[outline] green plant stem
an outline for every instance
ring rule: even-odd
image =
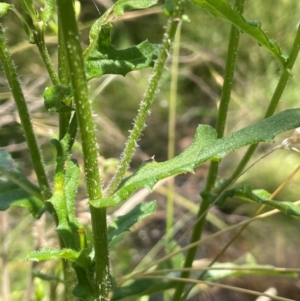
[[[3,67],[11,90],[16,104],[24,133],[28,146],[34,169],[35,170],[42,195],[44,201],[48,200],[51,196],[51,191],[50,187],[45,170],[41,154],[37,143],[26,102],[21,87],[16,70],[9,51],[4,34],[4,30],[2,24],[0,24],[0,59]]]
[[[224,81],[218,114],[216,129],[218,139],[223,137],[227,116],[227,113],[229,104],[232,87],[235,66],[237,55],[237,50],[239,42],[240,32],[234,25],[232,25],[230,35],[226,65],[225,70]],[[194,227],[190,241],[192,243],[200,239],[204,228],[206,213],[210,205],[209,200],[203,198],[197,214],[197,222]],[[207,192],[213,190],[216,180],[219,166],[219,162],[211,161],[205,189]],[[188,251],[184,265],[185,269],[191,267],[196,255],[198,247],[196,246]],[[186,284],[183,282],[176,285],[176,290],[174,294],[173,301],[177,301],[182,300],[182,295]],[[235,8],[239,13],[243,13],[245,0],[236,0],[235,4]],[[181,278],[188,278],[190,274],[189,270],[181,272]]]
[[[53,84],[56,85],[60,84],[59,78],[58,77],[55,71],[45,43],[44,34],[41,30],[37,31],[34,31],[33,33],[36,44],[43,60],[50,77]]]
[[[105,194],[108,196],[115,192],[123,178],[128,168],[137,145],[137,143],[145,126],[146,117],[148,116],[152,104],[157,90],[158,84],[164,70],[164,66],[174,39],[178,24],[180,22],[183,11],[183,6],[184,0],[175,0],[173,5],[174,9],[168,18],[166,29],[163,38],[162,45],[159,52],[158,57],[155,63],[152,75],[143,99],[140,103],[139,110],[132,129],[128,138],[125,149],[123,153],[115,175],[113,179],[107,188]]]
[[[169,115],[168,138],[168,160],[174,158],[175,154],[176,115],[177,86],[178,80],[178,69],[179,59],[180,43],[181,25],[179,22],[177,31],[174,39],[174,43],[172,59],[171,74],[170,96],[169,107]],[[173,236],[172,231],[173,226],[174,208],[174,179],[173,177],[168,180],[167,206],[167,212],[166,229],[167,237],[171,238]]]
[[[284,70],[282,73],[271,100],[264,117],[265,118],[269,117],[273,115],[280,100],[287,83],[291,75],[288,71]],[[230,177],[219,187],[218,192],[219,193],[225,190],[240,174],[244,169],[252,156],[258,145],[259,144],[252,144],[248,149],[244,156]],[[286,67],[287,69],[292,70],[293,67],[299,52],[300,46],[300,26],[299,24],[297,31],[291,50],[289,56]]]
[[[59,13],[58,14],[58,25],[59,23],[58,30],[58,73],[59,79],[61,84],[67,86],[69,83],[69,68],[68,64],[67,55],[64,38],[61,28],[61,17]],[[59,115],[59,139],[61,140],[65,135],[68,129],[71,116],[71,112],[60,112]]]
[[[102,199],[102,192],[98,164],[98,153],[97,144],[92,116],[91,105],[88,98],[88,90],[82,53],[77,25],[75,17],[75,13],[72,0],[57,0],[58,12],[61,17],[61,27],[64,38],[70,72],[71,81],[73,89],[77,118],[81,135],[84,160],[84,167],[86,178],[89,200]],[[109,262],[108,255],[107,229],[106,222],[106,208],[97,209],[90,206],[92,222],[92,227],[94,238],[95,259],[97,300],[107,300],[110,287]]]

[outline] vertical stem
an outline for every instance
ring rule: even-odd
[[[58,25],[59,23],[58,30],[58,74],[61,84],[67,86],[69,82],[69,69],[67,57],[66,47],[63,34],[61,27],[61,17],[59,13],[58,14]],[[61,140],[65,135],[68,129],[71,116],[71,112],[60,112],[59,115],[59,139]]]
[[[82,53],[73,4],[73,0],[58,0],[57,3],[61,21],[61,26],[66,48],[72,86],[78,122],[81,135],[84,160],[84,167],[86,178],[89,200],[102,199],[102,192],[98,164],[98,155],[97,144],[92,116],[92,112],[91,105],[88,98],[88,90]],[[97,300],[108,300],[108,295],[110,287],[109,262],[108,255],[107,229],[106,222],[106,208],[97,209],[90,206],[92,221],[92,227],[94,236],[94,240],[96,277]]]
[[[179,57],[180,45],[181,25],[182,23],[180,22],[177,29],[174,40],[172,59],[171,72],[170,98],[169,105],[169,112],[168,135],[168,160],[172,159],[175,155],[176,125],[177,96],[178,71]],[[166,238],[168,243],[172,239],[173,235],[174,211],[174,187],[175,181],[174,177],[169,178],[167,183],[168,187],[167,194],[167,201],[166,224]],[[170,296],[168,291],[165,291],[164,296],[164,301],[170,301]],[[166,246],[166,252],[172,252],[172,246],[167,243]]]
[[[174,41],[172,60],[171,73],[170,97],[169,106],[169,113],[168,136],[169,137],[168,144],[168,160],[174,158],[175,154],[175,145],[176,123],[176,107],[177,93],[178,73],[178,69],[180,45],[180,41],[181,23],[179,23],[178,26]],[[171,238],[172,234],[171,230],[173,226],[174,204],[174,176],[168,180],[167,208],[167,219],[166,232],[168,237]]]
[[[33,165],[43,197],[45,201],[51,197],[51,191],[46,174],[44,167],[42,157],[34,133],[29,113],[23,92],[22,91],[20,83],[18,80],[18,76],[8,48],[4,34],[4,30],[2,24],[0,24],[0,60],[4,69],[7,79],[15,101],[18,111],[25,137],[32,160]]]
[[[224,81],[219,109],[216,129],[218,137],[219,138],[223,137],[226,121],[231,92],[235,66],[237,55],[237,50],[239,42],[240,32],[234,25],[232,25],[230,35],[226,65],[225,70]],[[205,223],[206,212],[210,205],[209,201],[203,198],[197,214],[197,218],[198,222],[195,224],[190,241],[192,243],[199,240],[203,231]],[[213,189],[217,177],[219,162],[211,162],[206,185],[205,190],[209,191]],[[192,266],[198,248],[194,247],[188,251],[184,265],[184,268],[188,268]],[[182,300],[182,295],[184,290],[185,284],[184,282],[179,282],[176,288],[176,290],[172,301],[177,301]],[[243,12],[245,0],[236,0],[235,8],[239,13]],[[181,273],[181,278],[188,278],[190,274],[189,270]]]

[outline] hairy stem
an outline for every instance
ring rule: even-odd
[[[88,98],[88,90],[85,72],[83,56],[79,38],[78,29],[75,17],[75,13],[72,0],[58,0],[58,11],[61,21],[61,29],[63,34],[69,67],[71,80],[73,91],[78,123],[81,135],[84,160],[84,167],[86,178],[89,200],[102,199],[102,192],[98,164],[98,150],[93,121],[91,105]],[[90,206],[92,221],[92,226],[94,237],[94,242],[96,270],[96,296],[97,300],[108,300],[108,296],[110,285],[107,233],[106,218],[106,208],[97,209]]]
[[[146,117],[148,116],[152,104],[157,90],[158,84],[164,70],[165,63],[168,57],[171,46],[174,39],[178,24],[181,20],[183,12],[183,6],[184,0],[174,0],[173,9],[169,12],[170,14],[168,18],[166,29],[158,56],[154,66],[153,72],[144,97],[140,104],[139,110],[132,129],[128,138],[125,149],[123,153],[114,178],[107,188],[106,195],[111,195],[115,191],[122,180],[128,168],[139,140],[142,132],[145,126]]]

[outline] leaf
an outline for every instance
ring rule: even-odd
[[[73,295],[81,300],[86,301],[96,301],[95,292],[95,288],[91,285],[92,281],[88,281],[90,280],[88,277],[87,273],[82,268],[74,267],[78,280],[78,282],[76,286],[73,291]]]
[[[245,186],[232,189],[228,191],[227,196],[238,197],[244,200],[254,202],[274,208],[279,210],[288,215],[296,216],[300,216],[300,206],[296,205],[291,202],[271,200],[268,198],[272,195],[270,193],[263,189],[252,190],[250,186],[249,185],[245,185]]]
[[[97,43],[94,49],[87,54],[86,61],[86,69],[87,79],[98,78],[106,74],[119,74],[125,76],[128,72],[153,66],[154,61],[157,57],[159,49],[159,45],[151,44],[146,40],[138,45],[126,49],[118,50],[111,45],[110,34],[111,25],[107,24],[101,28],[101,32],[99,33]]]
[[[53,139],[51,141],[57,149],[57,155],[56,159],[57,163],[54,179],[54,191],[52,197],[48,200],[53,206],[56,212],[58,219],[58,225],[56,229],[59,234],[62,238],[67,248],[74,249],[79,248],[79,236],[77,232],[78,228],[83,228],[77,220],[75,216],[74,201],[75,203],[75,195],[77,190],[79,174],[79,167],[70,160],[68,150],[69,140],[69,136],[67,135],[60,141]]]
[[[135,10],[140,9],[145,9],[150,7],[154,5],[159,1],[155,0],[120,0],[116,2],[116,3],[113,7],[115,17],[119,17],[121,16],[127,11]]]
[[[13,206],[17,206],[26,208],[30,211],[34,218],[39,218],[45,210],[44,203],[39,199],[31,195],[27,192],[20,188],[19,186],[10,181],[7,182],[0,182],[0,211],[6,211],[9,207]]]
[[[39,218],[44,211],[44,203],[43,203],[39,187],[38,187],[32,183],[20,172],[18,164],[14,160],[8,152],[4,150],[0,150],[0,180],[2,176],[3,182],[0,182],[0,210],[2,211],[6,210],[11,206],[19,206],[27,208],[32,214],[35,218]]]
[[[91,205],[98,208],[118,205],[125,201],[133,192],[139,188],[144,187],[151,189],[158,181],[171,176],[189,172],[193,172],[194,168],[209,160],[220,160],[227,154],[241,147],[260,142],[272,142],[274,137],[279,133],[283,131],[295,128],[300,126],[300,109],[290,109],[279,113],[224,137],[218,140],[216,132],[212,127],[205,125],[199,125],[196,132],[193,143],[182,153],[178,156],[170,160],[161,163],[155,162],[143,162],[137,171],[132,175],[122,181],[118,189],[111,197],[90,201]]]
[[[29,181],[27,177],[20,172],[18,164],[17,164],[8,152],[4,150],[0,150],[0,177],[2,176],[5,181],[8,180],[12,181],[29,194],[34,196],[37,198],[42,199],[41,193],[39,187]]]
[[[85,54],[87,54],[92,51],[94,51],[96,47],[95,42],[99,40],[99,35],[102,29],[103,25],[108,23],[108,20],[110,16],[114,14],[116,18],[117,17],[121,16],[127,11],[142,9],[145,9],[156,4],[159,1],[155,0],[119,0],[111,7],[95,22],[91,28],[89,35],[90,40],[90,44],[86,50],[85,49]]]
[[[44,23],[44,29],[46,29],[46,25],[47,23],[50,19],[53,13],[55,6],[55,0],[45,0],[44,3],[44,7],[45,8],[41,9],[40,16],[39,16],[42,22],[43,21]]]
[[[281,68],[285,69],[285,67],[287,60],[286,56],[282,52],[280,48],[276,42],[268,37],[265,32],[261,29],[260,22],[252,20],[248,21],[238,12],[230,6],[226,0],[192,0],[194,4],[199,6],[204,9],[210,12],[213,16],[218,17],[230,22],[243,32],[247,33],[249,35],[258,42],[258,44],[263,46],[277,59],[280,64]]]
[[[9,9],[13,9],[14,7],[15,6],[10,4],[4,3],[0,3],[0,17],[2,17],[7,13]]]
[[[75,206],[75,198],[77,191],[78,187],[78,183],[80,175],[80,169],[78,165],[72,161],[68,159],[65,163],[65,195],[68,214],[68,218],[71,224],[75,225],[76,227],[76,232],[78,228],[83,228],[82,224],[80,224],[76,217]]]
[[[75,109],[69,106],[71,103],[72,97],[72,93],[71,88],[66,86],[60,85],[54,85],[56,86],[47,87],[44,92],[43,94],[44,100],[44,104],[45,108],[49,111],[62,112],[69,112]]]
[[[80,255],[80,252],[76,251],[72,249],[63,249],[59,250],[52,248],[43,248],[37,251],[33,251],[27,254],[26,259],[29,260],[33,261],[37,261],[37,262],[45,260],[62,259],[70,260],[71,261],[76,262]]]
[[[111,247],[118,238],[118,236],[129,230],[129,228],[133,226],[135,223],[140,221],[152,214],[156,211],[156,201],[149,201],[151,202],[143,203],[138,205],[132,210],[126,214],[122,216],[120,216],[114,219],[112,223],[108,226],[108,238],[109,246],[111,249]]]
[[[34,261],[38,261],[36,262],[47,260],[62,259],[69,260],[75,263],[78,267],[83,268],[91,268],[92,263],[90,257],[86,255],[87,251],[88,250],[84,250],[78,251],[72,249],[66,248],[58,250],[53,248],[47,247],[48,248],[43,248],[37,251],[34,251],[30,252],[26,255],[26,259],[29,260]]]

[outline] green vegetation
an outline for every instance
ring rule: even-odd
[[[266,296],[276,300],[294,300],[294,296],[262,292],[272,285],[272,276],[285,277],[292,284],[299,270],[295,267],[300,261],[295,258],[293,268],[276,266],[276,261],[256,260],[255,239],[250,232],[244,241],[253,248],[238,247],[238,256],[225,258],[229,251],[241,238],[241,233],[250,227],[258,236],[263,233],[252,225],[278,214],[283,221],[278,225],[271,219],[265,230],[276,228],[283,238],[282,224],[296,231],[300,211],[294,191],[277,195],[295,176],[300,167],[284,176],[285,171],[294,169],[284,159],[288,151],[299,153],[300,109],[296,107],[298,70],[294,68],[300,47],[300,26],[296,30],[298,5],[281,3],[278,10],[266,6],[270,29],[266,30],[260,16],[262,6],[240,0],[230,3],[225,0],[195,0],[190,3],[181,0],[167,1],[161,6],[154,0],[119,0],[109,7],[93,23],[85,16],[87,4],[95,5],[91,11],[99,12],[95,2],[80,4],[71,0],[20,0],[14,4],[0,3],[0,15],[7,29],[0,22],[0,59],[18,114],[11,113],[10,95],[4,92],[1,99],[4,115],[0,134],[4,141],[0,150],[0,203],[3,247],[1,268],[2,300],[157,300],[205,300],[205,294],[212,293],[211,287],[238,292],[244,295]],[[168,198],[164,218],[167,229],[151,229],[159,232],[159,243],[152,241],[146,249],[147,256],[133,256],[137,249],[130,240],[130,231],[154,217],[160,201],[133,202],[133,196],[143,192],[143,188],[159,191]],[[197,179],[197,184],[188,184],[202,197],[199,206],[177,194],[173,177],[179,175],[188,183],[194,181],[186,174],[206,173]],[[249,286],[246,290],[230,284],[225,279],[265,276],[267,286],[254,290]],[[280,134],[286,139],[268,151],[259,149],[262,154],[255,156],[260,142],[271,143]],[[268,156],[275,151],[285,170],[277,172]],[[212,253],[204,254],[198,247],[224,236],[227,240],[211,244]],[[27,151],[11,148],[10,139],[23,141],[22,134],[25,138]],[[14,273],[21,258],[13,259],[13,252],[22,257],[22,272]],[[287,32],[285,40],[275,41],[279,30]],[[44,98],[44,108],[36,105],[33,97]],[[219,228],[204,236],[208,223]],[[245,213],[234,213],[246,203],[250,204]],[[20,242],[16,249],[9,245],[9,238]],[[110,158],[125,145],[118,160]],[[279,245],[289,244],[292,250],[296,242],[290,239]],[[148,26],[138,26],[138,20],[149,20]],[[166,179],[170,182],[166,191],[160,182]],[[176,144],[176,135],[183,146],[180,152]],[[178,211],[175,201],[184,206],[185,211]],[[7,42],[13,38],[18,45],[10,47]],[[290,101],[281,102],[285,90]],[[22,133],[16,129],[15,122],[21,122]],[[296,129],[289,139],[285,131]],[[9,216],[16,229],[7,225]],[[9,125],[16,132],[6,134]],[[83,218],[82,211],[90,213],[88,218]],[[189,146],[184,142],[184,138],[190,138]],[[234,224],[228,220],[239,216]],[[56,231],[48,231],[54,223]],[[244,153],[239,150],[243,147],[249,147]],[[203,264],[200,259],[204,256],[208,257]],[[37,119],[37,111],[44,115]],[[141,231],[141,237],[150,235]],[[84,35],[88,27],[88,40]],[[272,171],[266,176],[265,169]],[[171,73],[166,67],[171,64]],[[130,165],[135,170],[129,173]],[[25,35],[19,34],[21,27]]]

